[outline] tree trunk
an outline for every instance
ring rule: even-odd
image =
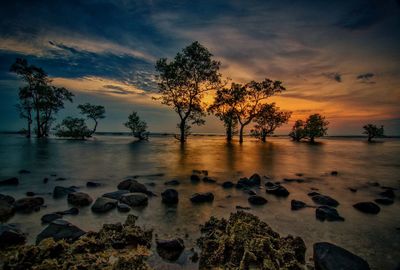
[[[230,124],[228,124],[226,131],[226,136],[227,142],[231,142],[232,140],[232,125]]]
[[[370,136],[368,136],[368,142],[372,142],[372,137]]]
[[[95,132],[97,128],[98,123],[95,119],[94,122],[95,120],[95,125],[91,133],[92,136]]]
[[[31,137],[31,122],[32,122],[29,118],[28,120],[28,125],[26,137],[29,138]]]
[[[242,125],[240,126],[239,137],[239,142],[242,143],[243,141],[243,135],[244,125]]]
[[[183,120],[181,120],[180,127],[180,137],[179,139],[182,144],[184,143],[186,139],[185,136],[185,121]]]
[[[37,129],[36,133],[37,131],[37,136],[38,138],[42,137],[41,127],[40,122],[40,113],[37,107],[36,110],[36,117]]]
[[[315,143],[314,137],[310,137],[310,141],[311,143]]]
[[[266,142],[266,134],[262,134],[261,139],[262,142]]]

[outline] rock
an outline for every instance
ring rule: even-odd
[[[233,182],[229,181],[225,181],[222,185],[223,188],[230,188],[234,187],[235,184]]]
[[[205,178],[204,176],[203,180],[202,178],[203,182],[208,183],[216,183],[217,181],[216,180],[206,176]]]
[[[19,229],[12,225],[8,224],[0,224],[0,249],[2,248],[6,248],[12,246],[24,244],[26,240],[26,237]]]
[[[129,190],[130,193],[143,193],[150,196],[154,194],[153,193],[147,189],[147,188],[144,184],[140,183],[134,179],[128,179],[123,181],[118,184],[118,189],[121,190]]]
[[[236,209],[241,210],[249,210],[252,208],[248,207],[245,207],[238,205],[237,204]]]
[[[312,196],[312,200],[316,203],[322,205],[326,205],[334,207],[337,207],[339,204],[339,202],[332,198],[328,196],[324,195],[314,195],[316,196]]]
[[[42,224],[43,223],[50,223],[55,220],[57,219],[61,219],[63,216],[59,214],[55,213],[49,213],[51,214],[46,214],[41,217]]]
[[[46,176],[46,178],[43,178],[43,183],[48,183],[48,179],[49,180]]]
[[[193,174],[192,174],[190,178],[191,181],[194,182],[199,182],[200,180],[200,179],[199,175]]]
[[[246,177],[242,178],[240,178],[236,185],[236,188],[240,189],[248,187],[251,187],[256,186]]]
[[[276,186],[276,184],[270,181],[267,181],[265,184],[265,185],[267,188],[271,188]]]
[[[336,171],[331,171],[331,175],[333,176],[337,176],[338,174],[338,172]]]
[[[142,193],[126,193],[128,194],[124,194],[120,199],[121,202],[126,204],[132,207],[141,206],[146,206],[148,203],[148,196]]]
[[[129,212],[131,209],[129,205],[122,203],[118,203],[117,205],[117,209],[121,212]]]
[[[378,214],[380,211],[380,207],[374,203],[372,202],[361,202],[353,205],[354,208],[362,212],[370,214]]]
[[[129,190],[131,185],[133,181],[137,182],[136,180],[132,179],[128,179],[124,180],[118,184],[117,188],[119,189],[117,190]]]
[[[26,191],[26,196],[31,197],[35,196],[35,193],[30,191],[28,191],[27,193]]]
[[[7,201],[1,201],[0,199],[0,222],[4,222],[6,221],[14,215],[15,211],[15,210],[12,204],[7,203]]]
[[[129,193],[129,191],[125,190],[118,190],[120,191],[111,192],[103,194],[102,197],[110,198],[111,199],[118,200],[125,194]]]
[[[356,188],[351,188],[350,186],[349,190],[354,193],[358,191],[357,190]]]
[[[252,175],[249,179],[250,184],[253,186],[259,186],[261,183],[261,176],[258,174],[256,173]]]
[[[394,203],[395,202],[391,199],[387,198],[377,198],[379,199],[375,199],[375,202],[382,205],[390,205]]]
[[[328,221],[344,221],[344,218],[340,216],[337,210],[330,206],[324,205],[316,208],[316,212],[315,212],[317,220],[323,221],[327,220]]]
[[[298,200],[291,200],[291,210],[298,210],[306,207],[307,206],[306,203],[303,202]]]
[[[203,170],[200,172],[206,176],[208,176],[208,171],[207,170]]]
[[[368,182],[367,184],[374,187],[378,187],[381,185],[377,182]]]
[[[285,197],[289,196],[290,193],[289,192],[286,188],[278,184],[273,184],[275,185],[266,187],[266,191],[267,193],[275,195],[279,197]]]
[[[179,197],[178,192],[174,189],[168,189],[161,193],[162,198],[162,202],[166,204],[177,204],[179,200]]]
[[[391,199],[395,198],[395,194],[393,190],[392,189],[389,189],[385,190],[386,191],[380,193],[381,196],[386,197]]]
[[[320,195],[320,193],[314,191],[307,194],[307,195],[311,197],[318,195]]]
[[[41,197],[26,197],[28,198],[24,198],[17,200],[14,204],[14,208],[16,212],[25,213],[33,213],[31,212],[36,211],[40,210],[40,208],[44,203],[44,199]]]
[[[165,259],[169,261],[176,261],[179,257],[185,248],[183,240],[180,238],[176,238],[178,239],[167,240],[163,240],[157,239],[156,242],[157,248],[156,246],[157,252],[161,258]]]
[[[29,170],[21,169],[19,172],[19,174],[30,174],[31,172]]]
[[[170,180],[172,181],[168,181],[163,184],[167,185],[174,186],[180,185],[180,182],[177,180]]]
[[[117,200],[105,197],[98,197],[94,203],[91,207],[91,210],[96,213],[104,213],[109,211],[115,208],[117,204]]]
[[[368,264],[365,260],[354,254],[340,247],[330,243],[324,242],[314,243],[313,247],[314,253],[313,258],[315,265],[315,269],[320,270],[369,270],[370,268]]]
[[[93,200],[88,194],[81,192],[76,192],[68,194],[68,203],[78,207],[81,206],[86,206],[90,205],[93,201]]]
[[[250,189],[244,189],[243,192],[249,195],[257,195],[256,192]]]
[[[65,196],[71,193],[76,192],[76,189],[72,187],[66,187],[56,186],[53,191],[53,198],[60,198]]]
[[[189,259],[194,263],[197,263],[199,259],[199,256],[197,252],[193,251],[193,253],[190,257]]]
[[[79,209],[74,207],[72,208],[71,208],[67,210],[55,212],[55,214],[64,215],[78,215],[79,213]]]
[[[0,181],[0,186],[5,185],[18,185],[19,183],[19,182],[18,178],[14,177],[6,179]]]
[[[263,197],[257,195],[253,195],[249,197],[248,200],[249,203],[255,205],[263,205],[267,203],[268,201]]]
[[[52,238],[56,241],[63,239],[68,241],[69,242],[73,242],[80,238],[80,237],[86,233],[82,230],[76,226],[67,221],[59,219],[55,220],[48,225],[36,238],[36,244],[38,244],[44,239],[48,238]]]
[[[190,200],[194,203],[211,202],[214,200],[214,196],[213,193],[209,192],[204,192],[206,193],[196,193],[191,196]]]
[[[59,177],[54,180],[56,181],[63,181],[68,180],[64,177]]]
[[[86,183],[86,187],[98,187],[102,186],[102,184],[97,182],[89,181]]]
[[[15,202],[15,200],[12,196],[1,194],[0,195],[0,203],[5,203],[11,205]]]

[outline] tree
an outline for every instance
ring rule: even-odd
[[[384,129],[383,124],[379,129],[376,125],[370,124],[366,124],[368,125],[364,125],[363,128],[364,129],[363,134],[369,135],[368,136],[368,142],[372,142],[372,139],[376,137],[383,137],[384,135]]]
[[[311,141],[309,142],[314,143],[316,137],[321,137],[327,134],[328,126],[329,122],[325,120],[325,117],[324,117],[319,114],[312,114],[314,115],[310,115],[306,121],[304,130],[307,138]]]
[[[95,132],[97,128],[99,119],[104,119],[105,117],[105,110],[104,106],[98,105],[93,105],[89,103],[84,103],[86,104],[82,104],[78,105],[78,109],[80,109],[81,113],[82,114],[86,116],[87,118],[92,119],[95,123],[93,130],[92,129],[91,134],[92,136]]]
[[[304,128],[304,124],[305,125],[303,120],[297,120],[294,125],[293,124],[292,130],[289,134],[289,136],[293,139],[291,140],[298,141],[299,141],[307,136],[306,135]]]
[[[280,111],[278,106],[277,108],[274,102],[270,104],[263,104],[259,112],[253,120],[256,124],[253,131],[252,129],[252,135],[258,138],[263,142],[265,142],[267,136],[273,134],[276,128],[277,128],[288,122],[292,112]]]
[[[64,107],[64,101],[72,101],[73,94],[64,88],[58,88],[51,85],[51,81],[43,69],[33,65],[29,65],[26,59],[17,58],[10,68],[11,72],[15,73],[23,79],[28,84],[25,86],[20,88],[19,93],[19,103],[17,107],[21,117],[27,119],[28,125],[28,137],[30,136],[31,124],[33,121],[32,113],[34,112],[36,125],[35,131],[38,138],[48,135],[51,123],[54,119],[54,115],[61,109]]]
[[[202,98],[207,91],[218,89],[221,83],[221,75],[219,72],[220,62],[211,59],[213,55],[206,48],[196,41],[182,50],[182,52],[178,53],[172,61],[168,62],[166,58],[159,59],[156,64],[156,69],[159,74],[157,77],[159,82],[158,83],[160,97],[155,99],[161,100],[162,104],[173,107],[174,111],[179,115],[180,121],[177,126],[180,130],[180,134],[177,138],[183,143],[185,142],[187,137],[190,132],[191,125],[201,125],[205,123],[204,119],[205,113],[204,106],[202,103]]]
[[[147,140],[148,138],[149,132],[146,131],[147,127],[147,126],[146,122],[142,121],[139,117],[135,111],[133,111],[128,117],[128,121],[123,124],[132,131],[132,135],[140,140]]]
[[[86,138],[91,136],[91,132],[88,127],[87,127],[84,119],[80,118],[66,117],[63,121],[54,128],[56,137],[67,137],[76,139],[80,139],[84,140]]]

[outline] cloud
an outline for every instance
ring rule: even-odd
[[[376,75],[373,73],[368,72],[368,73],[359,74],[356,78],[358,78],[356,79],[362,83],[373,84],[376,82],[371,80],[373,79],[372,78]]]
[[[336,72],[332,72],[328,73],[324,73],[321,75],[325,76],[325,77],[335,81],[339,83],[342,82],[342,75]]]
[[[348,30],[364,30],[369,28],[377,24],[382,21],[385,17],[384,10],[383,12],[381,5],[372,1],[366,1],[361,3],[343,16],[336,24],[338,26]]]

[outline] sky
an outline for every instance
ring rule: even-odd
[[[276,134],[287,134],[294,121],[315,113],[323,114],[330,123],[328,135],[361,135],[363,124],[370,123],[384,126],[387,135],[400,135],[400,0],[373,0],[319,1],[315,0],[207,1],[110,0],[106,1],[95,0],[77,1],[49,0],[25,1],[15,0],[3,3],[0,12],[0,131],[17,131],[25,126],[15,109],[19,87],[23,85],[19,78],[9,72],[10,66],[18,56],[25,58],[32,64],[42,67],[52,79],[54,85],[66,87],[75,94],[74,101],[58,114],[58,121],[67,115],[78,116],[77,105],[86,102],[106,106],[106,118],[99,123],[98,131],[127,131],[122,124],[132,110],[136,110],[152,132],[177,132],[178,116],[169,108],[152,99],[157,93],[155,62],[162,57],[170,59],[183,48],[196,41],[208,48],[215,59],[221,61],[221,72],[224,77],[240,83],[267,78],[282,81],[287,91],[271,99],[282,109],[294,112],[289,123],[276,131]],[[205,126],[194,128],[194,132],[215,133],[223,132],[223,125],[213,116],[208,116]]]

